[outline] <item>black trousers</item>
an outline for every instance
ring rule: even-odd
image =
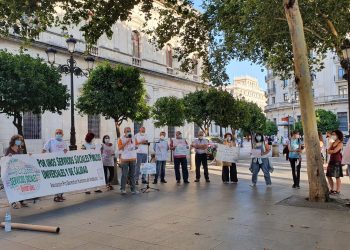
[[[293,158],[289,158],[289,160],[291,165],[293,180],[295,186],[299,186],[300,182],[300,173],[301,165],[301,161],[297,164],[296,164],[299,159]]]
[[[238,182],[237,174],[237,170],[236,165],[237,164],[233,163],[229,166],[223,166],[222,169],[222,181],[225,182],[230,182],[228,181],[234,182]]]
[[[203,165],[205,179],[208,180],[209,178],[208,167],[207,158],[207,154],[205,153],[201,154],[197,154],[196,152],[195,157],[196,175],[196,179],[200,179],[201,175],[200,174],[200,166]]]
[[[107,185],[111,183],[112,183],[114,176],[114,166],[103,166],[104,169],[105,181]],[[108,171],[109,173],[109,179],[108,176]]]

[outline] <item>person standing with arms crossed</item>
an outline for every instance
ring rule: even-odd
[[[206,182],[210,182],[209,177],[208,169],[207,156],[207,150],[209,141],[208,140],[204,138],[204,134],[203,131],[199,131],[198,134],[198,138],[194,140],[194,141],[191,145],[191,147],[195,148],[195,153],[196,151],[195,158],[196,174],[196,178],[194,182],[200,182],[201,175],[200,174],[200,166],[203,165],[204,173],[205,178]]]
[[[185,148],[188,149],[188,144],[186,140],[182,138],[182,134],[179,130],[176,133],[176,138],[172,139],[170,145],[170,149],[174,151],[173,156],[174,154],[174,168],[175,172],[176,180],[178,184],[181,182],[180,168],[180,164],[181,164],[182,172],[184,183],[188,184],[189,183],[188,178],[187,159],[187,155],[183,152]]]
[[[53,153],[62,152],[67,153],[68,151],[66,143],[63,140],[63,138],[64,134],[62,129],[56,129],[55,134],[55,138],[52,138],[47,141],[43,148],[42,153],[47,153],[45,152]],[[56,202],[62,202],[66,199],[63,197],[63,193],[60,193],[55,195],[54,200]]]

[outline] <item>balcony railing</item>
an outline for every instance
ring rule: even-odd
[[[136,66],[141,67],[141,61],[143,61],[139,58],[133,57],[132,60],[132,65]]]
[[[199,79],[198,75],[193,75],[193,80],[195,81],[199,81]]]
[[[173,75],[174,73],[174,69],[173,68],[169,68],[169,67],[165,70],[167,70],[167,74]]]
[[[276,92],[276,88],[271,88],[267,90],[267,93],[270,94],[275,94]]]

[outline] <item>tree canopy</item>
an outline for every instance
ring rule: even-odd
[[[171,97],[164,97],[158,98],[152,108],[152,117],[155,119],[154,124],[156,127],[169,126],[177,127],[185,125],[184,124],[185,119],[184,108],[185,110],[184,105],[182,99],[179,99],[173,96],[169,96]]]
[[[13,123],[16,127],[19,134],[23,135],[22,126],[22,117],[24,112],[31,112],[35,114],[40,114],[46,111],[61,113],[61,111],[66,109],[68,106],[69,95],[66,86],[60,83],[61,75],[55,68],[48,65],[39,58],[34,58],[27,54],[22,53],[14,55],[6,51],[0,51],[0,112],[8,116],[13,117]]]
[[[83,86],[81,95],[78,99],[76,106],[80,113],[83,114],[95,115],[100,114],[107,119],[111,118],[115,121],[118,135],[119,133],[119,127],[123,121],[128,119],[135,120],[141,120],[148,119],[150,109],[146,103],[146,92],[143,85],[143,80],[140,75],[140,71],[134,67],[128,67],[120,65],[113,66],[108,63],[104,63],[97,66],[91,73],[87,81]]]
[[[317,109],[316,112],[316,116],[318,131],[322,132],[324,134],[328,131],[332,131],[338,129],[339,127],[339,122],[336,115],[332,111],[328,111],[323,109]]]
[[[268,136],[277,135],[278,131],[278,127],[277,126],[273,121],[267,120],[266,123],[264,133],[264,135]]]

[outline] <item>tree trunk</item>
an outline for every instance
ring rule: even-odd
[[[23,154],[27,154],[26,144],[25,143],[25,139],[23,135],[23,127],[22,123],[23,119],[20,113],[15,113],[14,116],[13,123],[14,125],[17,129],[17,133],[23,137]]]
[[[283,0],[285,12],[289,27],[292,42],[294,59],[295,82],[299,91],[299,96],[303,128],[304,128],[307,162],[307,168],[309,184],[309,201],[319,201],[323,202],[328,201],[329,197],[327,184],[325,178],[323,167],[323,162],[321,157],[315,112],[312,90],[310,70],[308,62],[308,53],[305,40],[303,23],[297,0]]]

